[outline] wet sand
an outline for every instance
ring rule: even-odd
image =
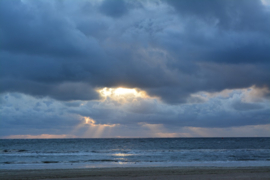
[[[140,180],[144,179],[153,180],[163,180],[161,179],[170,180],[182,179],[193,180],[207,180],[211,179],[224,180],[242,180],[246,179],[255,180],[270,180],[270,167],[240,167],[236,168],[230,167],[231,168],[223,167],[206,167],[208,168],[200,167],[143,167],[139,168],[99,168],[77,169],[53,169],[31,170],[0,170],[0,180],[24,180],[43,179],[50,180],[54,179],[63,180],[90,180],[94,179],[103,180],[111,180],[115,179],[126,180]]]

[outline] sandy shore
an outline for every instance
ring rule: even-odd
[[[141,168],[102,168],[80,169],[58,169],[28,170],[0,170],[0,180],[35,179],[45,179],[50,180],[54,179],[63,180],[89,180],[94,179],[111,180],[115,179],[126,180],[140,180],[144,179],[153,180],[162,180],[160,179],[173,180],[179,179],[198,180],[214,179],[221,180],[230,180],[234,179],[241,180],[245,179],[256,180],[270,180],[270,167],[258,167],[224,168],[219,168],[209,167],[205,168],[201,167],[150,167],[146,168],[145,167]]]

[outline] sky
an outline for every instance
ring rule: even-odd
[[[270,137],[270,0],[264,0],[131,0],[23,0],[0,0],[0,138],[103,138],[170,137]]]

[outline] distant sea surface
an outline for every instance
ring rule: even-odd
[[[140,138],[136,139],[15,139],[0,139],[0,169],[32,169],[73,168],[116,167],[173,166],[214,166],[218,167],[257,166],[270,166],[270,138]]]

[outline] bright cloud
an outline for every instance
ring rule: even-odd
[[[144,98],[150,98],[145,91],[140,90],[135,88],[131,89],[132,88],[121,88],[123,87],[115,88],[105,88],[107,87],[103,88],[96,91],[100,93],[100,94],[105,100],[107,99],[119,102],[120,103],[128,103],[133,101],[137,99]]]
[[[8,139],[52,139],[67,138],[76,138],[76,136],[69,135],[63,134],[59,135],[49,134],[43,134],[39,135],[15,135],[5,136],[1,138]]]

